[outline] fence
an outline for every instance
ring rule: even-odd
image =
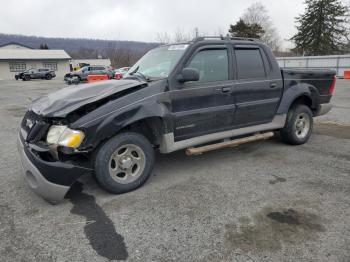
[[[336,71],[338,77],[344,77],[344,70],[350,70],[350,55],[336,55],[332,56],[316,56],[294,57],[282,57],[276,58],[281,68],[297,68],[318,69],[331,69]]]

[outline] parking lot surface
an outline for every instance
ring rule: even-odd
[[[307,144],[300,146],[291,146],[281,143],[278,137],[270,140],[189,157],[182,151],[166,155],[158,154],[154,174],[141,189],[122,195],[111,195],[100,189],[91,177],[85,177],[72,189],[64,202],[55,206],[49,204],[34,194],[27,186],[22,176],[16,141],[19,123],[29,103],[37,97],[65,86],[62,81],[55,80],[47,81],[40,80],[27,82],[17,81],[0,81],[0,127],[0,261],[103,261],[116,260],[139,261],[337,261],[346,262],[350,260],[350,81],[339,80],[332,102],[335,106],[329,114],[317,119],[313,135]]]

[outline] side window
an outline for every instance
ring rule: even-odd
[[[198,69],[200,73],[200,77],[199,82],[205,82],[224,81],[229,79],[228,64],[228,55],[226,49],[209,49],[198,52],[195,56],[187,66],[190,68],[194,68]]]
[[[263,60],[259,49],[235,49],[236,66],[237,76],[238,79],[247,79],[262,78],[266,77],[266,75]]]

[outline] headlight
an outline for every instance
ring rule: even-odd
[[[67,127],[68,126],[62,126],[54,125],[50,127],[50,128],[47,135],[47,143],[50,144],[55,144],[68,147],[75,148],[79,147],[83,140],[85,136],[83,132],[78,130],[73,130]]]

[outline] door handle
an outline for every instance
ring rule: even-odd
[[[270,88],[276,88],[277,87],[277,83],[276,82],[272,82],[271,84],[270,82]]]

